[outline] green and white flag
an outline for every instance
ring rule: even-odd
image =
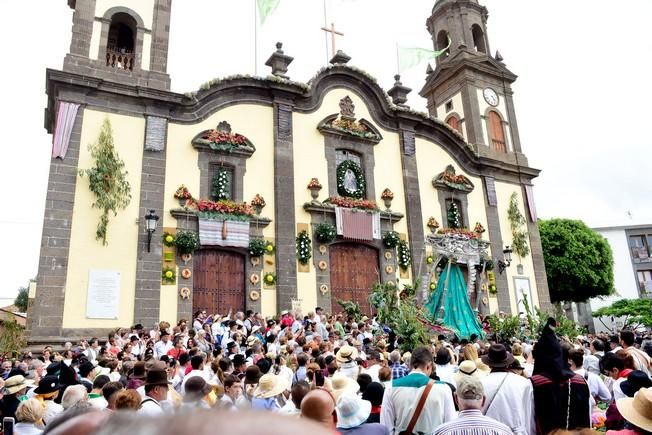
[[[447,52],[451,45],[451,40],[449,35],[448,42],[448,46],[443,49],[435,51],[421,48],[412,48],[398,47],[399,52],[398,54],[399,62],[399,73],[412,68],[420,64],[424,61],[436,58]]]
[[[280,0],[256,0],[257,2],[259,16],[260,24],[263,25],[268,17],[273,14],[279,4]]]

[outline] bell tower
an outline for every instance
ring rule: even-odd
[[[434,71],[429,67],[425,85],[419,94],[426,98],[430,114],[437,117],[462,134],[468,142],[476,145],[480,154],[501,160],[526,162],[515,157],[515,153],[521,153],[521,149],[511,87],[517,76],[507,69],[500,54],[492,55],[487,31],[488,10],[476,0],[437,0],[426,24],[436,50],[448,48],[445,54],[437,58],[437,65]]]
[[[74,11],[70,50],[64,61],[63,71],[98,77],[105,80],[165,90],[170,89],[170,78],[167,72],[167,65],[171,4],[171,0],[68,0],[68,4]]]

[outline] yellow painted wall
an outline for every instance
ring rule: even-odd
[[[503,121],[508,121],[506,108],[504,98],[504,96],[499,93],[497,89],[495,89],[499,96],[499,103],[497,107],[490,106],[485,100],[483,94],[483,88],[478,88],[476,89],[479,106],[479,112],[483,117],[486,111],[486,110],[490,108],[497,111],[501,116]],[[506,145],[509,152],[512,149],[511,140],[511,132],[509,124],[504,125],[504,130]],[[490,145],[488,137],[488,129],[487,122],[484,118],[481,122],[482,126],[485,144]]]
[[[330,90],[325,96],[321,106],[316,112],[309,114],[293,113],[293,120],[295,191],[295,214],[297,223],[311,223],[311,216],[303,208],[303,204],[311,200],[310,192],[306,187],[311,178],[317,177],[325,188],[321,189],[319,200],[323,201],[329,196],[337,195],[337,192],[328,192],[328,172],[325,152],[324,137],[316,128],[325,117],[340,112],[339,101],[347,95],[351,97],[355,106],[355,114],[358,119],[363,118],[374,124],[380,130],[383,140],[377,145],[373,146],[375,164],[374,176],[375,193],[373,197],[382,207],[381,193],[387,187],[395,194],[391,210],[405,214],[405,199],[402,174],[399,134],[384,130],[375,122],[362,98],[352,90],[341,88]],[[312,311],[317,304],[316,272],[311,262],[310,272],[297,274],[298,292],[303,312]],[[407,233],[407,222],[405,218],[394,225],[395,230],[401,233]],[[311,162],[308,164],[302,164],[298,162]]]
[[[108,246],[103,246],[100,241],[95,240],[95,233],[100,214],[98,210],[90,208],[95,198],[89,189],[87,177],[77,179],[70,238],[70,253],[66,278],[63,328],[77,328],[81,326],[89,328],[109,328],[133,324],[137,252],[139,202],[145,121],[144,117],[134,117],[105,113],[87,109],[84,113],[81,135],[79,163],[79,168],[84,169],[92,167],[94,163],[87,146],[96,142],[104,120],[107,116],[112,124],[115,147],[128,172],[128,180],[131,186],[132,198],[128,207],[116,216],[110,216],[108,231]],[[119,318],[115,320],[86,319],[86,310],[88,275],[90,269],[101,269],[116,270],[121,273],[121,287],[119,309]]]
[[[166,179],[163,218],[163,227],[177,227],[176,219],[168,212],[172,209],[178,208],[178,202],[174,197],[174,193],[181,184],[185,184],[195,197],[199,197],[200,187],[200,171],[198,165],[198,153],[191,144],[191,140],[202,131],[214,128],[222,121],[226,121],[231,125],[232,131],[246,136],[256,148],[256,152],[247,160],[243,183],[243,199],[249,203],[257,193],[262,195],[267,204],[260,215],[274,219],[274,158],[273,107],[249,104],[241,104],[222,109],[201,122],[193,125],[169,123],[168,127],[166,169]],[[261,291],[262,314],[267,315],[276,314],[276,289],[265,289]],[[178,297],[176,293],[161,303],[161,315],[174,312],[175,319]],[[275,226],[273,221],[263,232],[265,239],[275,241]],[[252,287],[247,279],[247,294]],[[219,162],[219,155],[215,155],[215,161]]]
[[[518,206],[521,213],[527,217],[521,187],[518,185],[495,181],[499,216],[503,245],[507,245],[512,246],[512,239],[511,229],[508,217],[508,210],[512,193],[516,192],[518,199]],[[528,277],[535,306],[539,307],[539,301],[534,272],[534,268],[531,253],[525,258],[519,259],[518,255],[514,252],[512,256],[511,266],[505,270],[507,277],[509,289],[510,301],[513,313],[516,313],[516,298],[513,277],[518,276]],[[524,266],[524,271],[523,275],[518,275],[516,266],[520,263]],[[529,238],[527,243],[531,245]],[[525,230],[527,231],[526,225]]]
[[[154,6],[154,0],[96,0],[95,16],[102,18],[108,9],[119,6],[128,8],[139,14],[143,21],[146,29],[152,29]]]
[[[179,297],[177,285],[161,285],[160,302],[160,315],[159,319],[175,324],[178,321],[177,316],[177,304]],[[180,274],[179,267],[177,267],[176,274],[179,280]]]

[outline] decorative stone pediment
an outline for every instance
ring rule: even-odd
[[[475,188],[473,184],[465,175],[456,175],[455,169],[452,165],[448,165],[445,170],[445,171],[434,177],[432,183],[435,188],[443,188],[462,192],[469,193]]]
[[[219,153],[239,155],[246,157],[250,157],[256,150],[253,144],[244,136],[237,133],[233,133],[230,124],[225,121],[221,121],[215,129],[211,129],[203,131],[195,136],[192,141],[193,147],[201,150]]]
[[[317,127],[322,134],[327,134],[344,136],[350,139],[375,144],[379,143],[382,138],[381,134],[375,126],[368,121],[362,118],[357,120],[355,116],[355,106],[349,95],[339,101],[340,113],[331,115],[325,118]]]

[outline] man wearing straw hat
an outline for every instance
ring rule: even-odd
[[[0,414],[4,417],[11,417],[15,418],[15,414],[19,404],[20,404],[20,396],[24,395],[28,387],[33,384],[33,381],[27,380],[21,375],[16,375],[7,378],[4,384],[4,389],[5,393],[0,402]]]
[[[278,396],[285,392],[290,386],[286,378],[269,373],[262,376],[259,381],[258,386],[254,392],[254,397],[252,401],[252,409],[257,410],[277,411],[281,408],[277,400]]]

